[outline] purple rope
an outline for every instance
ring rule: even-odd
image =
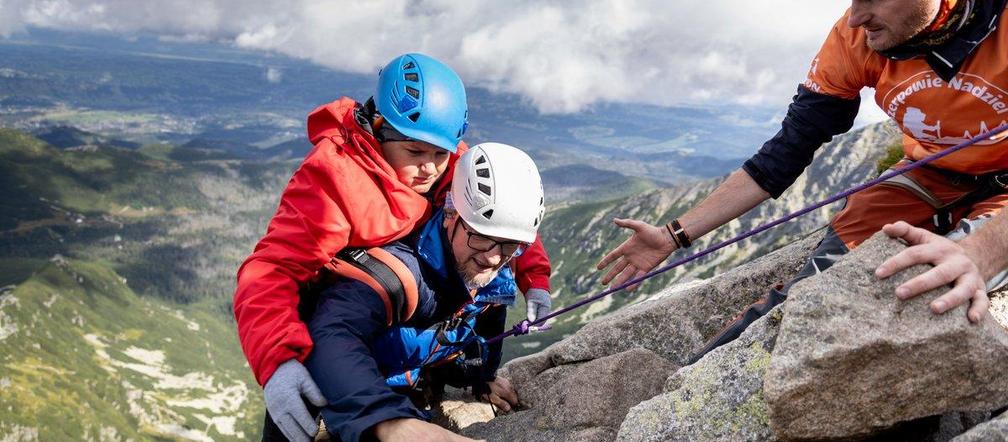
[[[542,323],[552,318],[595,301],[672,269],[710,254],[727,246],[759,234],[772,228],[825,206],[894,177],[923,166],[983,140],[991,138],[1008,130],[1008,123],[972,138],[957,145],[914,162],[904,167],[893,170],[865,183],[848,189],[824,200],[800,210],[722,242],[687,257],[683,258],[595,295],[553,312],[534,321],[523,320],[509,331],[501,334],[487,341],[487,344],[495,343],[509,336],[528,333],[530,326]]]

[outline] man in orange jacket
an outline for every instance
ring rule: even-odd
[[[731,221],[772,196],[776,198],[791,185],[812,161],[814,151],[823,143],[851,128],[860,105],[859,93],[864,86],[875,89],[875,101],[903,130],[905,162],[918,160],[1008,122],[1008,17],[1004,16],[1006,0],[852,0],[851,7],[833,27],[788,110],[780,131],[700,204],[663,227],[635,220],[616,219],[616,225],[634,230],[630,238],[600,260],[599,270],[613,265],[602,281],[620,283],[654,268],[678,248],[688,247],[692,241]],[[1008,142],[1003,138],[986,140],[905,175],[851,196],[842,211],[832,219],[823,239],[797,278],[748,309],[742,317],[700,351],[700,355],[738,336],[748,324],[784,300],[788,288],[799,279],[824,271],[839,257],[888,224],[900,220],[942,235],[969,233],[1008,204]],[[968,296],[948,297],[935,310],[939,314],[970,300],[969,318],[976,321],[988,307],[986,291],[968,290]]]
[[[258,382],[263,385],[268,411],[289,439],[304,440],[317,429],[301,399],[302,395],[318,406],[325,402],[302,363],[312,350],[312,341],[299,313],[299,288],[307,282],[344,247],[380,246],[404,237],[430,218],[432,204],[442,204],[456,159],[467,148],[461,139],[469,122],[463,83],[454,71],[438,61],[422,54],[406,54],[391,61],[380,73],[375,97],[363,105],[345,97],[314,110],[307,119],[308,138],[315,146],[289,181],[266,233],[238,271],[237,286],[233,301],[240,342]],[[550,310],[549,287],[550,263],[539,238],[513,263],[518,287],[535,310],[535,318]]]

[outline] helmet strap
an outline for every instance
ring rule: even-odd
[[[443,207],[446,210],[451,210],[456,212],[457,214],[457,210],[454,204],[453,198],[451,192],[446,192]]]
[[[403,134],[397,130],[390,124],[386,124],[384,117],[377,113],[374,122],[372,125],[375,134],[375,138],[381,143],[393,141],[397,141],[406,142],[415,140]]]

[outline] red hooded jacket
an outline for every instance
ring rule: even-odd
[[[345,97],[316,109],[308,116],[307,126],[309,139],[315,146],[291,177],[265,235],[239,269],[233,303],[240,342],[258,382],[264,386],[279,364],[294,358],[302,362],[311,351],[313,344],[306,327],[298,316],[299,285],[309,280],[340,250],[347,246],[360,247],[380,246],[404,237],[427,220],[432,212],[428,199],[398,181],[396,173],[381,155],[378,142],[356,119],[357,102]],[[530,288],[549,290],[550,264],[538,236],[536,242],[513,263],[518,286],[524,292]],[[456,159],[468,148],[461,142],[458,153],[451,155],[442,179],[433,192],[440,202],[449,188]]]

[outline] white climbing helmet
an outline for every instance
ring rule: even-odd
[[[538,169],[532,159],[520,149],[500,143],[482,143],[471,148],[460,157],[455,166],[451,191],[452,204],[465,222],[479,234],[527,243],[533,242],[544,213],[544,194]]]

